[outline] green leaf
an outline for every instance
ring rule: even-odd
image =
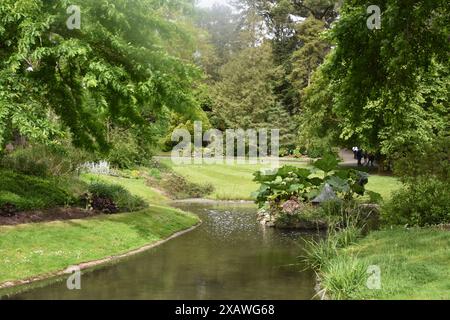
[[[334,155],[328,154],[322,158],[318,160],[314,163],[314,167],[325,172],[326,174],[331,171],[335,169],[336,169],[337,166],[339,162]]]
[[[293,184],[291,185],[290,185],[288,190],[291,192],[296,192],[305,187],[304,186],[303,184]]]

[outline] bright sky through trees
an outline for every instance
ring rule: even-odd
[[[215,4],[221,5],[225,5],[228,4],[229,0],[198,0],[198,6],[203,7],[211,7]]]

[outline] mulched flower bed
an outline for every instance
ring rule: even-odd
[[[96,216],[104,213],[100,211],[92,210],[86,210],[81,208],[71,207],[65,208],[56,208],[50,209],[29,211],[23,212],[16,212],[11,215],[0,215],[0,225],[15,225],[29,223],[45,222],[61,220],[79,219]]]

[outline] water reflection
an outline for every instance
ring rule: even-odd
[[[301,251],[302,242],[300,238],[304,235],[294,231],[283,231],[264,228],[256,222],[255,207],[247,205],[221,205],[177,204],[178,207],[198,214],[204,223],[193,231],[146,252],[122,261],[118,264],[83,274],[81,290],[70,291],[66,289],[64,281],[17,295],[15,299],[310,299],[313,295],[314,278],[312,272],[302,272],[297,257]]]

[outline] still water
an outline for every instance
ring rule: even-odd
[[[198,214],[204,223],[196,229],[148,251],[122,260],[116,264],[85,273],[81,276],[81,290],[67,290],[65,281],[61,281],[16,295],[12,299],[311,299],[314,295],[314,274],[310,271],[304,271],[297,257],[301,254],[303,242],[301,238],[308,235],[296,231],[276,230],[263,227],[256,222],[256,207],[249,205],[222,205],[178,204],[177,207]]]

